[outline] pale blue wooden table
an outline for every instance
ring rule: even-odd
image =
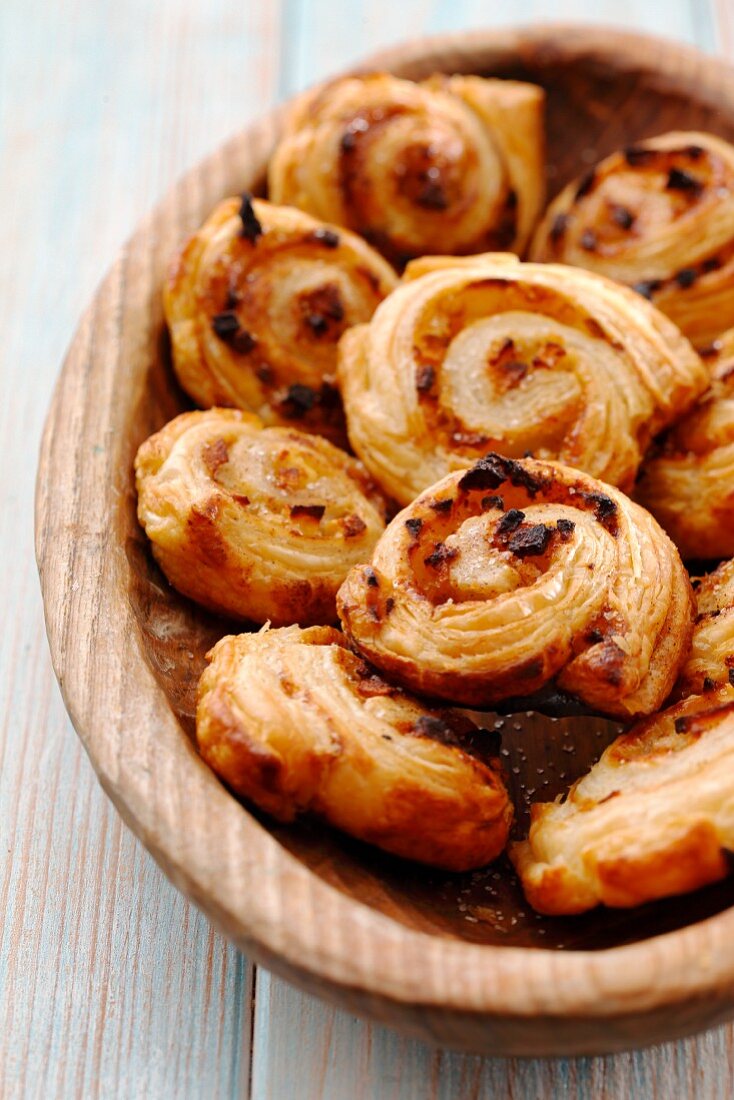
[[[331,1009],[252,967],[174,890],[107,803],[66,717],[48,661],[31,540],[33,482],[38,439],[53,382],[78,315],[116,250],[140,217],[181,171],[266,107],[369,50],[418,33],[531,20],[588,18],[589,0],[406,0],[393,4],[345,0],[0,0],[0,429],[2,629],[0,633],[0,923],[0,1097],[211,1098],[253,1097],[257,1100],[465,1100],[469,1098],[540,1097],[734,1097],[734,1028],[723,1028],[687,1042],[620,1057],[559,1061],[484,1060],[441,1052]],[[597,0],[594,20],[652,30],[734,56],[734,0]]]

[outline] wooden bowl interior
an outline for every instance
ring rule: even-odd
[[[284,827],[264,822],[280,843],[314,873],[344,893],[415,929],[478,943],[573,949],[596,949],[636,941],[701,920],[731,905],[734,894],[728,881],[680,900],[673,899],[629,912],[598,911],[587,916],[561,920],[540,918],[529,909],[506,860],[472,875],[447,875],[404,864],[312,823]],[[440,67],[533,81],[548,91],[548,196],[613,149],[670,129],[704,129],[734,141],[734,117],[690,88],[592,51],[563,54],[547,42],[510,53],[495,50],[488,65],[473,67],[462,59],[447,66],[426,55],[396,66],[400,75],[423,76]],[[141,440],[190,405],[174,381],[159,300],[160,281],[153,279],[148,314],[146,376],[129,411],[122,451],[127,462],[120,486],[118,525],[129,568],[128,597],[150,666],[186,736],[193,737],[195,687],[208,649],[218,637],[243,627],[206,614],[175,594],[154,563],[136,519],[131,460]],[[528,801],[552,798],[587,768],[619,728],[612,723],[587,719],[554,720],[526,713],[506,718],[484,715],[483,724],[502,731],[505,761],[518,808],[518,829],[526,827]],[[263,190],[262,165],[239,176],[237,188]],[[193,206],[183,219],[191,229],[208,211]],[[221,197],[231,191],[231,171],[223,171]]]

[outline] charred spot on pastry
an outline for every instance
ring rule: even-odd
[[[419,518],[410,518],[405,521],[405,526],[413,539],[417,538],[423,526],[423,520]]]
[[[677,191],[686,192],[692,195],[700,194],[703,188],[702,182],[696,177],[690,173],[682,169],[673,166],[669,171],[666,183],[666,189]]]
[[[585,502],[593,506],[596,519],[611,533],[616,534],[618,517],[618,509],[617,505],[611,498],[604,494],[592,492],[583,492],[581,495]]]
[[[543,524],[536,524],[529,527],[518,529],[507,542],[507,546],[511,553],[522,559],[543,554],[546,550],[550,541],[553,529]]]
[[[214,477],[219,467],[227,463],[229,458],[227,445],[224,439],[219,438],[215,441],[204,446],[201,453],[202,460],[210,476]]]
[[[728,670],[728,680],[730,685],[734,687],[734,668],[731,666]]]
[[[261,362],[256,365],[254,372],[259,381],[263,382],[263,385],[270,386],[274,383],[275,377],[273,369],[269,364]]]
[[[676,282],[681,289],[686,289],[693,285],[697,278],[697,271],[693,268],[683,268],[676,273],[674,277]]]
[[[434,385],[435,377],[435,370],[433,366],[429,365],[425,365],[418,368],[416,372],[416,379],[415,384],[418,391],[422,393],[430,391]]]
[[[631,288],[645,299],[652,300],[653,296],[660,288],[662,284],[661,280],[648,280],[635,283]]]
[[[379,587],[379,581],[375,572],[371,567],[366,567],[364,571],[365,580],[368,586],[374,588]]]
[[[434,500],[430,502],[431,509],[438,514],[445,514],[451,511],[454,501],[453,497],[449,497],[438,500]]]
[[[346,538],[350,538],[359,536],[366,530],[367,526],[363,519],[358,514],[353,514],[343,519],[343,524],[344,534]]]
[[[239,295],[236,289],[230,287],[227,292],[225,303],[225,311],[232,311],[239,305],[240,301]]]
[[[635,222],[635,216],[626,206],[619,204],[612,204],[610,213],[613,222],[623,230],[629,230]]]
[[[600,629],[593,628],[586,633],[586,641],[592,645],[601,644],[604,640],[604,635]]]
[[[307,314],[306,322],[315,335],[322,335],[328,331],[328,320],[321,314],[315,313]]]
[[[241,205],[239,211],[239,215],[242,225],[240,232],[241,237],[248,240],[253,243],[263,234],[263,229],[261,224],[255,213],[252,202],[253,196],[248,192],[244,192],[241,197]]]
[[[280,404],[284,415],[292,419],[301,419],[312,409],[317,400],[317,392],[312,388],[299,382],[290,386],[285,397]]]
[[[501,496],[495,495],[488,495],[482,498],[481,503],[482,511],[487,511],[491,509],[495,509],[500,511],[504,511],[504,500]]]
[[[568,214],[559,213],[553,219],[549,233],[550,241],[555,244],[559,242],[565,234],[570,220]]]
[[[575,200],[579,200],[589,194],[595,184],[596,174],[595,170],[589,170],[582,178],[575,192]]]
[[[241,328],[239,321],[234,311],[228,310],[217,314],[212,319],[212,329],[217,337],[224,343],[231,347],[237,352],[243,354],[249,354],[256,345],[257,341],[249,332]]]
[[[693,144],[686,146],[683,151],[688,157],[694,160],[700,159],[704,154],[704,148],[698,145]]]
[[[720,269],[721,265],[721,260],[715,256],[702,261],[701,268],[702,273],[707,274]]]
[[[543,482],[526,470],[522,463],[516,460],[504,458],[494,452],[490,452],[474,464],[460,479],[459,488],[465,491],[477,489],[495,489],[508,480],[515,486],[524,488],[531,497],[537,494],[543,486]]]
[[[329,283],[303,297],[302,304],[305,322],[316,336],[322,336],[330,330],[330,321],[341,322],[344,318],[344,308],[337,284]]]
[[[567,542],[571,537],[575,528],[575,524],[574,521],[564,518],[559,518],[556,524],[556,528],[563,542]]]
[[[458,549],[447,547],[444,542],[439,542],[434,545],[434,551],[424,559],[424,564],[432,568],[438,568],[447,563],[455,559],[459,553]]]
[[[594,229],[587,228],[582,233],[579,240],[580,246],[583,250],[590,252],[594,252],[598,245],[598,239]]]
[[[345,131],[340,141],[340,148],[343,153],[349,154],[353,152],[356,146],[357,141],[355,132],[350,128]]]
[[[519,509],[511,508],[501,517],[496,529],[498,535],[508,534],[516,530],[525,519],[525,513]]]
[[[395,605],[395,601],[392,596],[388,596],[385,602],[385,612],[388,616],[392,611]]]
[[[635,146],[631,146],[624,149],[623,154],[628,164],[632,167],[639,167],[649,164],[656,156],[656,150]]]
[[[674,719],[674,726],[675,732],[680,734],[688,732],[691,725],[691,716],[682,716]]]
[[[461,478],[459,482],[459,488],[464,491],[480,489],[492,489],[497,488],[506,481],[508,477],[506,467],[500,456],[494,453],[490,453],[477,461]]]
[[[705,676],[703,682],[703,691],[707,693],[711,692],[715,689],[717,685],[715,680],[708,676]]]
[[[338,233],[331,229],[327,228],[318,228],[310,235],[310,239],[330,249],[336,249],[340,243],[340,237]]]
[[[290,514],[292,519],[301,518],[306,518],[315,519],[318,523],[322,518],[326,509],[326,505],[293,505],[290,509]]]

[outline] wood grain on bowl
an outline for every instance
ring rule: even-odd
[[[486,1053],[535,1054],[617,1050],[682,1035],[734,1015],[734,891],[729,883],[642,910],[555,921],[533,917],[506,869],[499,866],[466,878],[409,869],[322,830],[275,827],[241,807],[200,760],[191,740],[194,688],[209,645],[234,627],[176,597],[154,565],[135,517],[132,460],[141,441],[188,405],[173,379],[159,295],[174,248],[222,198],[246,188],[260,190],[281,117],[276,112],[227,144],[183,179],[137,231],[113,267],[80,324],[60,379],[46,428],[37,493],[37,547],[52,655],[67,706],[104,787],[172,880],[245,950],[281,975],[363,1014],[447,1045]],[[608,31],[564,27],[448,36],[405,46],[364,64],[414,78],[442,70],[535,80],[548,90],[549,194],[589,164],[621,145],[673,128],[704,129],[734,139],[734,71],[685,47]],[[615,732],[612,724],[574,718],[555,722],[524,714],[501,719],[507,765],[520,796],[547,799],[583,770]]]

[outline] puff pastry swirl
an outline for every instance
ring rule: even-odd
[[[529,451],[539,458],[563,461],[618,486],[629,488],[652,435],[688,408],[707,385],[708,372],[689,343],[666,318],[628,289],[574,267],[522,263],[509,254],[488,254],[464,259],[427,257],[408,266],[403,284],[380,305],[369,324],[355,327],[339,343],[339,377],[352,447],[388,494],[404,504],[449,471],[464,468],[489,450],[520,458]]]
[[[510,853],[530,904],[540,912],[552,915],[580,913],[599,904],[625,908],[667,896],[688,892],[724,877],[732,870],[731,851],[734,847],[734,689],[727,687],[709,695],[695,696],[638,724],[611,744],[586,776],[573,785],[564,800],[532,805],[529,839],[511,846]]]
[[[616,490],[569,467],[527,459],[519,461],[490,454],[463,473],[453,473],[425,492],[393,519],[376,546],[370,563],[353,568],[338,594],[338,610],[346,634],[362,654],[398,684],[423,693],[466,705],[489,706],[509,698],[529,696],[550,682],[598,712],[625,718],[654,711],[667,697],[688,651],[693,622],[693,600],[689,581],[674,546],[649,514]]]
[[[456,871],[479,867],[493,860],[505,847],[513,810],[501,776],[497,751],[489,734],[456,713],[433,710],[383,680],[347,647],[342,635],[330,627],[290,628],[223,638],[208,655],[212,661],[200,680],[197,714],[197,737],[201,755],[234,791],[284,823],[306,812],[315,815],[341,830],[399,856]]]
[[[269,165],[269,195],[275,202],[292,204],[318,217],[344,225],[360,233],[396,265],[425,253],[464,254],[495,248],[522,250],[542,207],[544,185],[543,90],[531,84],[466,76],[434,76],[420,84],[379,73],[339,79],[307,92],[295,102],[286,119],[284,135]]]
[[[164,308],[171,335],[174,368],[183,387],[200,406],[232,406],[255,412],[269,425],[287,424],[325,435],[338,443],[343,441],[343,417],[334,381],[337,341],[347,326],[368,320],[381,299],[395,286],[395,274],[388,264],[356,234],[329,226],[291,208],[281,207],[245,196],[222,201],[174,259],[164,293]]]
[[[322,438],[285,428],[265,428],[256,416],[228,408],[180,414],[140,447],[135,463],[139,516],[159,565],[176,589],[207,607],[236,617],[281,624],[335,621],[335,593],[352,565],[367,559],[384,526],[384,501],[359,463]]]
[[[697,607],[697,616],[689,654],[676,687],[676,693],[679,697],[711,691],[727,684],[734,686],[734,559],[723,563],[711,573],[693,581]]]
[[[715,559],[734,556],[734,328],[725,333],[703,354],[712,372],[711,385],[694,407],[657,442],[643,463],[635,493],[636,498],[653,513],[675,542],[685,559]]]
[[[535,236],[530,253],[534,260],[565,262],[593,270],[634,287],[671,318],[696,345],[705,345],[734,323],[734,147],[713,135],[697,132],[672,132],[644,141],[609,156],[579,180],[569,184],[551,204]]]

